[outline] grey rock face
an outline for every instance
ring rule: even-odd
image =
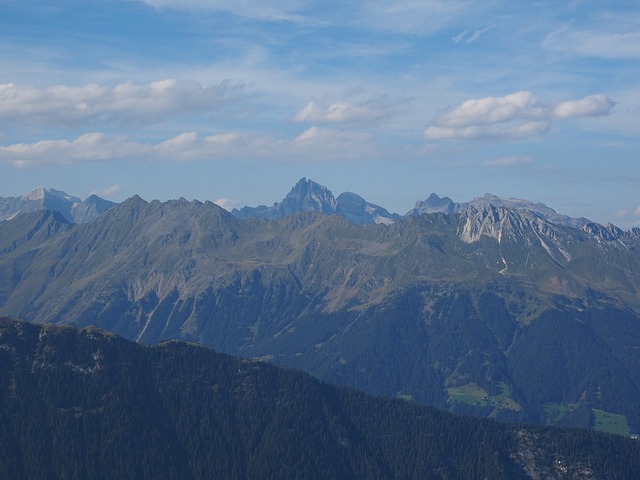
[[[232,214],[240,219],[255,218],[270,220],[280,219],[303,212],[320,212],[328,215],[337,214],[357,224],[391,223],[400,216],[389,213],[386,209],[368,202],[358,195],[348,192],[342,194],[336,199],[330,189],[303,177],[292,189],[284,199],[270,207],[262,205],[255,207],[245,207],[233,210]]]
[[[0,198],[0,220],[11,219],[20,214],[43,210],[49,210],[61,213],[66,220],[72,223],[85,223],[92,220],[116,204],[94,195],[83,201],[79,198],[51,188],[39,187],[19,197],[12,197]]]

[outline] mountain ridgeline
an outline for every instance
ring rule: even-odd
[[[112,207],[88,223],[71,224],[59,214],[43,211],[26,213],[0,223],[0,313],[37,322],[97,326],[147,345],[173,338],[197,342],[223,352],[304,370],[326,381],[453,411],[511,421],[586,427],[623,434],[640,432],[640,230],[626,231],[560,215],[544,205],[518,201],[475,201],[463,207],[433,196],[404,217],[394,216],[352,194],[341,194],[336,201],[329,190],[304,178],[280,204],[229,213],[213,203],[181,200],[147,202],[137,196]],[[423,212],[427,207],[444,211]]]
[[[301,212],[314,211],[330,215],[337,214],[357,224],[383,223],[387,225],[402,217],[396,214],[392,214],[382,207],[368,202],[358,195],[350,192],[345,192],[335,198],[329,189],[310,180],[303,178],[297,183],[283,200],[271,206],[245,207],[233,210],[232,214],[240,219],[255,218],[274,220],[284,218]]]
[[[72,223],[85,223],[92,220],[116,204],[93,194],[83,201],[78,198],[61,191],[49,188],[39,187],[19,197],[0,197],[0,221],[12,218],[19,214],[36,211],[49,210],[58,212],[68,221]]]
[[[376,398],[345,388],[331,387],[304,374],[260,362],[233,358],[202,347],[173,341],[145,347],[91,327],[82,329],[49,325],[41,326],[0,317],[0,477],[16,479],[83,478],[104,479],[141,478],[185,479],[292,479],[321,478],[325,479],[560,478],[605,478],[628,479],[640,477],[640,442],[595,432],[502,424],[482,419],[456,416],[400,400]]]

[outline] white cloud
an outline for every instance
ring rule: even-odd
[[[548,131],[552,121],[583,117],[604,116],[609,114],[616,104],[601,93],[576,100],[563,101],[553,106],[542,104],[537,97],[528,91],[520,91],[501,97],[488,97],[467,100],[447,113],[439,117],[425,131],[425,137],[434,140],[461,139],[515,139],[539,135]]]
[[[604,116],[609,115],[615,103],[602,94],[585,97],[585,98],[578,100],[564,101],[555,106],[554,111],[554,115],[558,118],[563,119],[579,117],[600,116]]]
[[[441,126],[450,127],[463,127],[480,124],[485,124],[498,123],[508,121],[520,116],[537,104],[538,100],[531,92],[525,91],[520,91],[501,97],[489,97],[467,100],[453,110],[437,119],[436,123]]]
[[[99,133],[89,133],[72,140],[43,140],[29,144],[23,143],[0,147],[0,163],[7,163],[19,168],[116,160],[176,161],[257,160],[263,159],[285,162],[326,162],[378,158],[381,154],[381,149],[375,145],[375,138],[369,134],[320,128],[312,126],[293,138],[283,139],[244,133],[229,132],[203,136],[195,132],[185,132],[158,143],[141,143],[132,141],[122,136],[109,136]]]
[[[311,101],[294,116],[294,120],[298,122],[341,123],[370,122],[374,122],[389,118],[398,107],[385,97],[380,98],[358,103],[347,101],[328,102],[324,101]]]
[[[251,150],[251,136],[232,132],[221,133],[207,136],[202,136],[195,132],[186,132],[154,145],[149,155],[152,158],[166,159],[176,161],[207,160],[214,160],[229,157],[243,156]]]
[[[428,127],[425,131],[425,136],[432,140],[441,140],[464,139],[474,140],[479,139],[516,139],[545,133],[549,128],[548,122],[535,121],[520,124],[508,125],[488,125],[457,127]]]
[[[29,167],[44,164],[68,164],[82,162],[104,161],[114,159],[128,158],[140,154],[144,147],[143,145],[128,141],[122,137],[112,137],[97,133],[87,133],[73,140],[42,140],[29,144],[23,143],[0,147],[0,161],[10,163],[18,167]]]
[[[312,101],[307,104],[293,119],[299,122],[311,121],[312,122],[323,122],[338,123],[370,118],[374,112],[362,107],[356,106],[349,103],[333,103],[325,107],[321,107]]]
[[[93,83],[80,87],[61,85],[43,89],[35,87],[10,83],[0,84],[0,123],[31,122],[57,125],[61,124],[74,125],[86,122],[99,123],[139,121],[156,122],[171,116],[192,112],[214,111],[220,109],[241,96],[243,87],[226,82],[215,85],[205,85],[192,81],[178,81],[174,79],[166,79],[145,84],[126,82],[110,87]]]

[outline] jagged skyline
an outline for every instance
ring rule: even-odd
[[[568,215],[628,227],[640,225],[639,179],[640,95],[636,80],[640,71],[640,9],[635,2],[540,2],[525,6],[499,1],[480,4],[464,0],[415,2],[303,2],[295,0],[268,2],[133,0],[83,2],[64,0],[53,5],[39,0],[32,2],[5,1],[0,7],[0,62],[0,177],[4,179],[1,196],[17,196],[41,184],[83,196],[93,193],[117,202],[136,194],[149,199],[193,198],[215,201],[229,208],[272,203],[299,178],[306,176],[339,191],[352,191],[397,213],[432,191],[460,202],[488,193],[543,202]]]

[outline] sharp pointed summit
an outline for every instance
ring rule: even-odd
[[[303,211],[317,211],[328,214],[333,214],[336,210],[336,200],[331,191],[326,187],[302,177],[283,200],[274,206],[280,215],[286,216]]]
[[[381,223],[391,224],[400,216],[389,213],[386,209],[368,202],[358,195],[348,192],[341,193],[337,199],[328,188],[309,179],[302,177],[281,202],[275,203],[271,208],[263,205],[256,207],[245,207],[233,210],[232,214],[241,219],[254,218],[273,220],[287,217],[298,213],[312,211],[319,212],[329,215],[338,214],[356,224]]]
[[[406,214],[409,215],[416,215],[436,213],[443,213],[449,215],[457,213],[460,207],[460,203],[455,203],[448,197],[439,197],[436,193],[432,193],[425,201],[417,201],[415,207]]]

